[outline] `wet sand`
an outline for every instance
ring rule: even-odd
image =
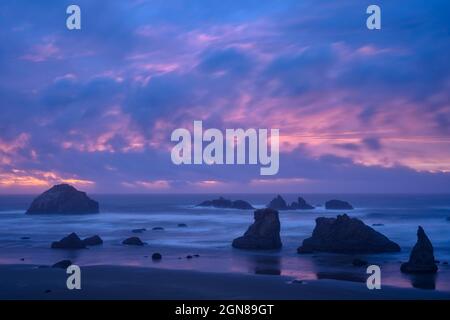
[[[386,286],[382,286],[381,290],[368,290],[365,283],[325,279],[319,280],[307,280],[303,282],[293,281],[292,277],[282,276],[235,274],[229,273],[212,273],[183,270],[171,270],[136,267],[110,266],[92,266],[82,267],[81,290],[67,290],[66,285],[67,274],[64,269],[40,268],[33,265],[1,265],[0,270],[0,299],[178,299],[182,300],[199,299],[255,299],[270,300],[285,299],[289,300],[312,299],[450,299],[450,292],[423,290],[412,288],[397,288]]]

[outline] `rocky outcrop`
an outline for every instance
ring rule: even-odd
[[[99,204],[87,196],[85,192],[82,192],[67,184],[61,184],[54,186],[34,199],[26,213],[29,214],[66,214],[70,213],[74,214],[85,213],[99,213]]]
[[[201,207],[205,207],[224,208],[239,209],[243,210],[247,210],[254,209],[253,206],[249,203],[243,200],[238,200],[234,201],[220,197],[220,198],[212,200],[208,200],[201,203],[196,206]]]
[[[329,210],[350,210],[354,209],[352,205],[349,203],[345,201],[339,200],[330,200],[325,203],[325,208]]]
[[[288,205],[286,201],[279,195],[277,195],[277,197],[272,200],[271,201],[267,206],[269,208],[276,210],[309,210],[314,209],[314,207],[306,202],[302,197],[299,197],[297,202],[293,201],[291,205]]]
[[[310,210],[314,209],[314,207],[305,201],[306,200],[301,197],[298,197],[298,201],[291,204],[290,209],[295,210]]]
[[[438,269],[435,261],[434,254],[434,250],[431,242],[425,233],[422,227],[419,225],[417,233],[417,241],[412,250],[410,256],[409,261],[401,265],[401,271],[404,273],[436,273]]]
[[[102,245],[103,243],[103,241],[100,236],[96,235],[89,237],[84,239],[83,242],[86,246],[91,246]]]
[[[126,239],[121,243],[125,245],[143,246],[144,245],[144,241],[143,243],[140,238],[136,237],[131,237]]]
[[[71,234],[65,237],[58,241],[56,241],[51,244],[51,248],[56,249],[82,249],[86,248],[86,246],[84,242],[80,239],[76,233],[71,233]]]
[[[289,207],[284,199],[279,195],[277,195],[277,197],[270,201],[271,202],[267,205],[267,209],[268,208],[276,210],[288,210],[289,208]]]
[[[248,229],[243,236],[233,240],[232,244],[233,248],[246,249],[264,250],[277,249],[282,247],[280,236],[280,224],[278,211],[268,208],[264,209],[254,211],[254,222]]]
[[[343,253],[353,254],[360,253],[371,253],[394,252],[400,251],[400,247],[385,236],[366,225],[360,220],[356,218],[351,218],[345,214],[343,215],[338,215],[337,218],[327,218],[321,217],[316,219],[316,225],[311,237],[304,240],[302,246],[297,249],[298,253],[308,253],[316,251],[320,252]]]

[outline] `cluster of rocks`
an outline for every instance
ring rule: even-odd
[[[220,197],[218,199],[210,200],[205,201],[197,205],[197,207],[206,207],[223,208],[238,209],[245,210],[249,210],[254,209],[252,205],[246,201],[242,200],[236,200],[234,201]]]
[[[272,200],[271,200],[267,207],[276,210],[309,210],[314,209],[314,207],[306,202],[302,197],[298,197],[298,201],[296,203],[295,201],[290,205],[288,205],[286,201],[279,195],[278,195]]]
[[[85,192],[82,192],[67,184],[60,184],[54,186],[34,199],[26,212],[28,214],[64,214],[99,213],[99,203],[96,201],[89,198]]]
[[[72,233],[58,241],[56,241],[51,244],[51,248],[56,249],[83,249],[89,246],[94,246],[103,244],[103,240],[97,235],[91,237],[85,238],[83,241],[76,233]]]

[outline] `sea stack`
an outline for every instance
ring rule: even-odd
[[[225,208],[238,209],[245,210],[249,210],[254,209],[252,205],[246,201],[242,200],[236,200],[234,201],[220,197],[218,199],[210,200],[205,201],[197,205],[199,207],[204,207]]]
[[[304,240],[302,245],[297,249],[298,253],[311,253],[316,251],[320,252],[341,253],[347,254],[370,253],[397,252],[401,251],[399,245],[393,242],[383,235],[365,224],[360,220],[356,218],[351,218],[345,214],[343,215],[338,215],[337,218],[327,218],[321,217],[316,219],[316,225],[311,237]]]
[[[289,208],[285,200],[279,195],[277,195],[277,197],[270,201],[271,202],[267,205],[267,209],[268,208],[276,210],[288,210]]]
[[[256,210],[254,213],[254,222],[248,229],[242,237],[239,237],[233,240],[232,245],[235,248],[253,250],[269,250],[278,249],[282,247],[280,236],[280,224],[278,211],[270,208]]]
[[[401,265],[401,272],[406,273],[437,273],[438,268],[435,262],[434,254],[434,250],[431,242],[425,233],[424,229],[419,225],[417,233],[417,241],[412,250],[410,256],[409,261]]]
[[[46,191],[34,199],[26,213],[29,214],[72,214],[99,213],[99,206],[98,202],[89,198],[85,192],[78,191],[77,189],[70,185],[66,184],[59,184]]]
[[[325,208],[329,210],[350,210],[354,209],[352,205],[349,203],[345,201],[339,200],[330,200],[325,203]]]

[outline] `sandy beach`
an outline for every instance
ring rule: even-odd
[[[33,265],[2,265],[0,269],[0,299],[112,299],[180,299],[184,300],[199,299],[225,299],[236,300],[247,299],[278,300],[285,299],[289,300],[328,299],[362,299],[366,300],[391,299],[450,299],[450,292],[442,292],[384,286],[379,290],[368,290],[365,283],[333,280],[315,280],[300,282],[293,281],[293,278],[282,276],[253,275],[214,273],[180,270],[169,270],[135,267],[103,266],[94,266],[82,267],[82,290],[67,290],[66,285],[67,276],[64,269],[44,268],[39,268]]]

